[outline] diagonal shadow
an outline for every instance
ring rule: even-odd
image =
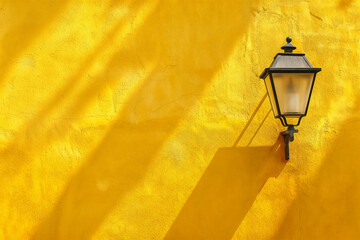
[[[118,33],[123,31],[127,22],[129,22],[134,16],[131,14],[124,17],[107,33],[99,43],[93,52],[90,53],[84,60],[78,70],[66,81],[71,84],[66,85],[56,93],[48,103],[43,106],[42,110],[38,113],[36,118],[31,121],[27,126],[35,126],[37,121],[42,121],[62,103],[66,100],[69,95],[81,86],[83,76],[87,74],[91,68],[101,55],[103,53],[106,46],[114,44],[114,43]],[[86,99],[91,99],[99,90],[104,85],[104,81],[96,81],[97,80],[103,80],[102,76],[95,76],[95,81],[80,94],[79,95],[74,102],[74,106],[66,111],[65,111],[64,115],[75,115],[85,107]],[[120,51],[115,54],[107,65],[110,66],[121,65],[122,70],[123,69],[132,67],[130,61],[126,62],[124,61],[120,62],[118,57],[125,54]],[[126,1],[121,1],[121,5],[129,5],[134,13],[134,15],[142,9],[146,3],[146,1],[133,1],[130,0]],[[120,3],[118,1],[116,6],[114,2],[110,6],[114,8],[119,7]],[[93,91],[97,90],[96,93],[90,92],[90,94],[88,89]],[[75,104],[82,102],[82,104]]]
[[[4,32],[0,32],[1,37],[0,40],[1,45],[0,70],[0,82],[5,79],[11,65],[14,61],[39,34],[49,25],[50,25],[68,4],[70,0],[56,1],[45,1],[31,0],[27,1],[19,0],[12,0],[3,2],[0,11],[0,21],[5,22],[6,25]],[[11,21],[2,19],[3,18],[11,18]]]
[[[255,147],[240,147],[220,148],[217,152],[203,175],[166,235],[164,239],[198,239],[214,240],[223,239],[231,239],[236,230],[255,200],[257,195],[261,190],[269,177],[277,177],[285,166],[286,162],[283,157],[282,139],[280,135],[278,139],[273,146]]]
[[[123,196],[137,184],[144,176],[151,160],[196,101],[210,82],[217,70],[230,54],[237,39],[245,30],[247,20],[249,16],[249,5],[245,2],[238,2],[243,7],[237,9],[235,5],[214,2],[205,8],[203,4],[197,2],[169,1],[159,5],[149,19],[138,31],[135,46],[144,49],[145,58],[151,61],[151,55],[157,55],[158,51],[166,51],[160,54],[166,56],[173,52],[181,53],[175,57],[176,65],[169,68],[160,61],[155,68],[127,101],[114,124],[97,148],[69,182],[67,187],[47,219],[39,227],[33,239],[86,239],[91,237],[106,217],[120,201]],[[118,67],[115,62],[110,61],[107,71]],[[204,41],[212,43],[207,45]]]
[[[50,120],[52,113],[61,108],[63,103],[69,100],[73,92],[74,92],[78,89],[82,82],[82,77],[88,73],[94,63],[104,50],[104,46],[111,44],[113,44],[117,34],[124,28],[125,21],[129,21],[130,16],[128,16],[114,26],[107,34],[99,44],[95,50],[88,55],[83,62],[80,67],[67,81],[69,84],[64,85],[46,104],[44,103],[40,111],[31,119],[27,121],[26,125],[22,127],[7,146],[0,153],[1,156],[5,159],[9,159],[9,157],[13,156],[14,160],[19,159],[17,170],[18,171],[24,162],[23,160],[35,155],[34,150],[39,151],[39,148],[49,144],[58,138],[66,135],[67,131],[61,131],[61,136],[54,133],[54,126],[64,121],[61,117],[56,120]],[[76,115],[92,101],[86,101],[86,99],[92,98],[104,84],[104,78],[100,75],[95,77],[94,86],[85,89],[73,102],[74,106],[64,111],[63,116]],[[124,55],[119,52],[111,59],[108,65],[108,69],[112,66],[121,65],[122,69],[133,67],[131,61],[120,61],[116,58],[120,55]],[[122,1],[121,5],[129,4],[135,13],[145,5],[145,2],[129,1],[128,2]],[[26,153],[19,150],[23,147],[19,146],[25,141],[26,143]],[[43,135],[44,142],[39,141],[39,135]],[[118,4],[112,3],[111,7],[118,7]],[[22,158],[18,156],[21,151]],[[26,139],[23,138],[25,134]],[[82,104],[76,103],[81,102]]]

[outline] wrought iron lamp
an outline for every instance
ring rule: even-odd
[[[299,125],[302,117],[306,116],[317,72],[321,72],[321,68],[314,68],[307,59],[303,53],[293,53],[293,50],[297,48],[291,44],[291,37],[286,37],[287,44],[281,47],[284,51],[283,53],[278,53],[268,69],[267,67],[259,77],[264,80],[272,108],[275,118],[279,118],[283,126],[288,127],[286,131],[281,132],[285,142],[285,159],[289,161],[289,142],[294,141],[294,134],[299,131],[294,127]]]

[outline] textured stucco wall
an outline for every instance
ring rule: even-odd
[[[139,1],[121,0],[1,0],[0,5],[0,239],[65,239],[132,239],[207,239],[358,239],[360,235],[360,72],[360,1],[290,0],[286,1],[266,0],[245,1],[237,0],[145,0]],[[298,52],[305,52],[312,65],[324,69],[318,75],[307,117],[303,121],[290,148],[291,161],[283,161],[283,145],[278,133],[284,129],[272,115],[264,84],[257,76],[269,65],[289,34]]]

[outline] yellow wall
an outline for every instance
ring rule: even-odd
[[[360,1],[333,0],[258,0],[252,1],[230,0],[61,0],[1,0],[0,8],[0,239],[65,239],[129,239],[133,240],[158,239],[358,239],[360,235],[360,24]],[[272,115],[264,84],[258,76],[285,43],[286,36],[291,36],[298,52],[305,52],[312,65],[324,69],[318,75],[307,117],[302,122],[290,148],[290,162],[284,161],[283,143],[278,133],[284,129]]]

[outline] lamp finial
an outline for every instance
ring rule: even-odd
[[[281,47],[281,49],[283,49],[285,53],[293,53],[291,52],[297,48],[295,46],[291,44],[292,38],[290,37],[288,37],[286,38],[287,44]]]

